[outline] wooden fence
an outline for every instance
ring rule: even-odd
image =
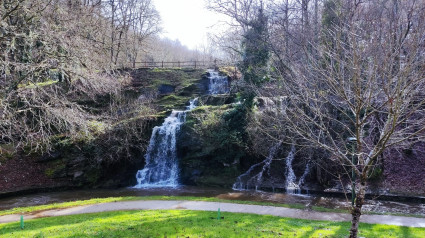
[[[220,66],[220,63],[217,61],[163,61],[157,62],[148,61],[144,62],[136,62],[134,66],[136,67],[134,68],[195,68],[193,69],[202,68],[214,68]]]

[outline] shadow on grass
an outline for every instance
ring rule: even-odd
[[[53,236],[62,237],[171,237],[177,236],[218,237],[300,237],[304,238],[324,236],[333,237],[348,237],[350,224],[346,222],[315,221],[249,214],[231,213],[224,212],[220,214],[225,218],[217,221],[217,212],[212,212],[181,210],[139,210],[137,211],[124,211],[74,215],[58,217],[42,218],[26,222],[25,230],[20,230],[19,223],[12,223],[0,225],[0,237],[49,237]],[[425,237],[425,228],[421,233],[406,227],[360,224],[360,235],[367,237]]]
[[[360,224],[359,227],[360,232],[361,236],[372,237],[377,235],[375,234],[386,234],[387,237],[396,237],[411,238],[409,237],[421,238],[425,237],[425,229],[423,228],[414,228],[402,226],[387,226],[376,224],[377,225],[371,224]]]

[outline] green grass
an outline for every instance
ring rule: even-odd
[[[223,105],[205,105],[199,106],[194,109],[193,109],[191,113],[195,113],[193,114],[200,113],[208,113],[212,111],[216,111],[223,112],[227,111],[233,108],[233,105],[231,104],[225,104]]]
[[[20,207],[7,210],[0,211],[0,216],[4,215],[15,214],[20,214],[29,213],[46,210],[56,209],[60,209],[78,206],[89,205],[95,204],[112,202],[125,201],[140,200],[139,197],[112,197],[108,198],[98,198],[86,200],[68,202],[60,203],[56,203],[44,205],[25,207]]]
[[[0,234],[1,238],[10,237],[347,237],[350,223],[346,222],[316,221],[285,218],[263,215],[232,213],[221,212],[223,219],[217,220],[217,212],[213,212],[178,210],[145,210],[141,211],[122,211],[43,218],[27,221],[22,231],[18,222],[5,224],[0,224]],[[359,237],[425,237],[425,229],[393,226],[386,225],[360,224]]]
[[[30,82],[26,84],[19,84],[18,87],[19,88],[33,89],[37,87],[43,87],[48,86],[59,82],[57,80],[53,80],[49,79],[50,80],[47,80],[43,82],[34,83]]]

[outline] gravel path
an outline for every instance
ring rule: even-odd
[[[283,217],[296,218],[315,220],[346,221],[350,221],[352,215],[348,214],[325,212],[321,212],[279,207],[255,205],[211,202],[195,201],[160,201],[154,200],[152,201],[130,201],[107,203],[74,207],[57,210],[50,210],[38,212],[33,214],[25,215],[25,220],[43,217],[62,216],[76,214],[93,213],[109,211],[128,210],[165,210],[182,209],[202,211],[217,211],[218,207],[223,212],[246,213],[265,215],[270,215]],[[361,215],[361,223],[382,224],[413,227],[421,227],[425,228],[425,218],[406,217],[387,215]],[[16,222],[20,220],[20,215],[10,215],[0,216],[0,223]]]

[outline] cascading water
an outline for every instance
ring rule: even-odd
[[[269,154],[266,159],[259,163],[253,165],[244,173],[239,176],[234,184],[232,188],[235,190],[246,190],[254,188],[256,191],[258,187],[262,185],[264,172],[267,172],[269,177],[271,177],[270,170],[271,164],[279,149],[282,143],[279,143],[270,148]],[[295,151],[295,147],[293,144],[290,151],[285,160],[286,164],[285,176],[286,178],[285,188],[287,193],[294,194],[301,194],[301,190],[300,188],[304,183],[305,179],[308,174],[310,170],[310,165],[311,164],[307,163],[303,174],[300,178],[297,184],[297,178],[292,167],[292,163],[294,159]]]
[[[293,193],[299,193],[299,187],[297,183],[296,182],[296,177],[294,171],[292,167],[292,163],[294,158],[295,151],[295,147],[293,144],[291,147],[291,150],[288,155],[286,159],[286,189],[287,193],[295,194]]]
[[[145,156],[145,167],[136,173],[137,184],[133,188],[166,187],[178,187],[178,177],[179,173],[178,162],[176,147],[176,140],[177,134],[181,126],[186,121],[186,113],[196,107],[198,99],[192,99],[185,111],[179,111],[173,110],[170,116],[166,118],[163,124],[154,128],[152,134],[147,152]],[[213,95],[218,94],[229,93],[229,85],[227,76],[220,76],[218,71],[208,70],[209,76],[209,93]]]
[[[310,171],[310,163],[309,161],[306,165],[304,172],[300,178],[298,182],[298,187],[301,188],[305,182],[305,179],[308,174]]]
[[[236,181],[233,185],[232,188],[235,190],[241,190],[248,189],[251,187],[255,187],[256,191],[259,185],[260,186],[263,180],[263,176],[264,172],[270,172],[270,166],[272,162],[273,159],[278,151],[279,148],[281,144],[280,142],[272,147],[271,148],[268,155],[266,159],[259,163],[255,164],[249,168],[249,170],[243,174],[238,177]],[[260,171],[254,175],[251,175],[260,167],[262,167]]]
[[[208,70],[209,76],[209,93],[212,95],[222,94],[226,94],[229,93],[229,86],[228,77],[219,75],[219,72],[218,72],[214,70]]]
[[[191,100],[185,111],[177,111],[173,110],[170,116],[167,117],[161,126],[154,127],[147,152],[145,158],[146,163],[144,168],[136,173],[137,184],[133,187],[138,188],[161,187],[178,187],[178,176],[179,172],[176,148],[176,137],[181,125],[186,121],[186,112],[187,112],[195,108],[198,100],[196,97],[195,99]]]

